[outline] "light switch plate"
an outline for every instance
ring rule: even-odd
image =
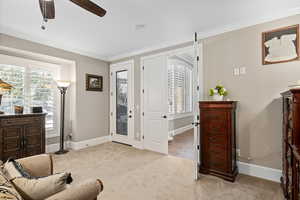
[[[234,76],[239,76],[240,72],[239,68],[234,68]]]
[[[241,67],[240,70],[240,74],[246,74],[246,67]]]

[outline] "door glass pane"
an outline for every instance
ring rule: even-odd
[[[116,133],[118,134],[127,136],[128,134],[128,71],[120,71],[116,72],[116,121]]]

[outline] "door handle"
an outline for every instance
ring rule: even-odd
[[[168,117],[165,115],[163,116],[161,117],[165,119]]]
[[[191,124],[195,126],[195,127],[199,126],[200,123],[199,122],[195,122]]]

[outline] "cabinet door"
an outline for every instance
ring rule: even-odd
[[[2,156],[2,160],[5,161],[9,158],[16,158],[14,159],[21,158],[22,156],[22,137],[23,127],[21,126],[9,126],[11,127],[6,127],[2,128],[1,141],[2,148],[1,150]]]
[[[43,141],[42,132],[42,126],[39,124],[32,124],[24,126],[24,153],[24,157],[32,156],[34,155],[41,154],[42,152],[42,143],[43,145],[42,139]]]

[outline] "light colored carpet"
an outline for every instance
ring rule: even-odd
[[[171,156],[167,156],[147,151],[138,150],[131,147],[114,143],[106,143],[104,144],[78,151],[72,151],[65,155],[54,156],[54,169],[56,172],[65,171],[71,171],[74,179],[74,184],[79,184],[80,182],[90,178],[92,179],[99,178],[104,182],[104,190],[99,199],[104,200],[220,200],[283,200],[282,192],[279,184],[243,175],[239,175],[235,183],[227,182],[215,177],[209,176],[202,176],[198,182],[193,180],[193,164],[191,160]]]

